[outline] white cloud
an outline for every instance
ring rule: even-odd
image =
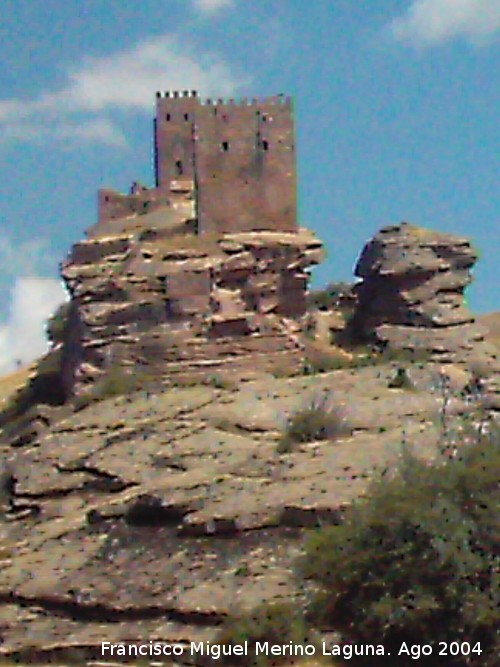
[[[392,33],[398,40],[419,45],[430,45],[442,43],[458,37],[465,38],[474,43],[480,43],[491,39],[500,29],[500,0],[414,0],[405,15],[394,20],[391,26]]]
[[[107,119],[98,118],[79,122],[75,120],[63,120],[53,125],[43,123],[37,124],[30,120],[23,122],[6,122],[0,141],[5,142],[14,140],[33,143],[41,143],[56,139],[81,141],[102,143],[113,146],[124,146],[126,142],[125,136],[117,126]]]
[[[5,322],[0,325],[0,373],[5,374],[15,369],[17,361],[24,363],[30,362],[45,352],[48,348],[45,330],[46,321],[58,306],[68,298],[61,283],[57,280],[51,278],[29,277],[19,277],[15,282],[11,290],[8,316]]]
[[[42,238],[23,242],[13,238],[3,231],[0,236],[0,374],[15,369],[16,361],[30,362],[44,352],[47,348],[44,324],[46,320],[59,304],[66,300],[67,296],[59,280],[45,276],[55,264],[48,243]]]
[[[55,260],[46,240],[42,238],[38,238],[26,241],[20,241],[16,239],[12,239],[10,235],[3,231],[0,235],[0,284],[6,281],[11,282],[18,277],[23,276],[43,275],[52,269],[55,264]]]
[[[223,96],[231,94],[239,87],[240,83],[227,64],[212,53],[195,54],[183,43],[168,34],[139,43],[130,49],[104,57],[86,59],[80,67],[67,71],[67,84],[57,91],[45,93],[32,100],[10,99],[0,101],[0,130],[6,138],[32,141],[36,139],[57,138],[93,141],[115,145],[123,142],[123,135],[110,117],[113,111],[129,111],[152,112],[155,90],[194,89],[207,96]]]
[[[206,14],[214,13],[222,9],[227,8],[233,5],[233,0],[194,0],[194,4],[197,9]]]

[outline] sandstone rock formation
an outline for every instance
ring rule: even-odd
[[[481,325],[484,326],[487,332],[487,339],[494,344],[500,349],[500,312],[496,312],[490,313],[478,317],[478,320]]]
[[[357,336],[389,347],[427,354],[435,361],[445,364],[463,364],[484,379],[487,406],[500,409],[500,364],[498,349],[485,339],[486,332],[464,305],[464,291],[471,281],[471,270],[477,259],[477,254],[468,239],[448,235],[403,223],[383,229],[364,247],[354,273],[363,280],[357,287],[358,302],[351,326],[352,332]]]
[[[61,419],[29,445],[4,448],[10,471],[9,509],[0,559],[0,655],[22,654],[25,659],[56,657],[61,650],[79,649],[86,655],[100,656],[100,642],[215,640],[222,619],[267,601],[300,601],[302,593],[293,575],[295,559],[300,554],[304,528],[337,521],[345,506],[367,490],[375,470],[391,469],[397,462],[404,439],[425,459],[435,458],[439,432],[438,414],[442,403],[432,368],[415,369],[411,396],[404,390],[387,387],[395,368],[376,366],[284,380],[271,377],[245,383],[233,390],[200,385],[109,399]],[[288,454],[279,455],[276,447],[288,415],[324,393],[332,405],[342,411],[350,430],[338,439],[304,443]],[[449,408],[453,413],[468,409],[458,398]]]
[[[294,577],[295,558],[302,553],[304,529],[339,521],[346,506],[367,493],[373,477],[394,471],[407,444],[426,462],[444,458],[443,440],[456,427],[452,451],[461,445],[462,415],[476,416],[467,390],[480,366],[482,406],[500,409],[498,351],[486,342],[482,331],[462,303],[476,254],[468,241],[402,224],[382,230],[363,251],[355,272],[362,280],[355,293],[339,291],[336,310],[330,299],[308,314],[306,299],[310,267],[322,260],[322,244],[311,232],[297,227],[293,117],[290,99],[203,102],[190,92],[158,95],[155,138],[155,189],[135,183],[127,196],[104,189],[99,193],[99,220],[73,248],[60,269],[72,300],[51,335],[52,351],[35,366],[27,384],[0,418],[0,656],[16,656],[32,662],[75,650],[99,658],[101,642],[185,642],[216,639],[222,621],[269,601],[303,603],[305,593]],[[352,353],[337,349],[338,368],[309,364],[310,375],[303,374],[307,337],[316,339],[316,352],[331,351],[353,308],[351,331],[377,345],[428,353],[432,361],[404,369],[381,356],[366,355],[367,366],[354,368]],[[316,430],[283,449],[287,423],[312,405],[321,407],[336,428]],[[116,368],[128,376],[147,374],[148,381],[119,397],[103,394],[85,402]]]
[[[279,379],[266,371],[281,360],[289,372],[303,363],[303,329],[310,325],[304,301],[308,267],[321,259],[321,243],[305,229],[296,233],[259,232],[197,236],[189,208],[179,205],[101,223],[90,230],[89,239],[75,245],[62,271],[72,298],[65,335],[58,342],[68,394],[83,393],[115,366],[136,373],[145,369],[157,379],[145,389],[75,409],[71,402],[59,407],[38,406],[32,410],[29,433],[2,433],[0,453],[3,462],[0,527],[4,533],[0,559],[0,655],[52,658],[62,651],[80,650],[84,656],[100,656],[100,642],[188,641],[214,640],[224,619],[269,601],[301,602],[304,593],[292,574],[306,528],[339,521],[346,505],[367,492],[372,478],[397,466],[404,445],[429,462],[443,455],[443,433],[461,429],[460,417],[475,412],[466,391],[480,362],[489,407],[495,407],[496,356],[461,301],[475,255],[468,242],[405,225],[384,229],[362,253],[357,272],[362,277],[352,327],[378,344],[430,353],[430,363],[412,365],[408,372],[411,388],[393,379],[401,374],[399,363],[373,358],[374,365]],[[334,438],[300,443],[289,452],[278,447],[288,418],[313,400],[342,414],[342,432]],[[319,313],[316,334],[325,344],[342,325],[329,311]],[[235,380],[232,385],[205,380],[227,370]],[[443,396],[442,377],[449,379],[448,396]],[[178,386],[191,377],[191,387]],[[246,382],[236,380],[243,369]]]
[[[76,244],[62,267],[62,274],[72,298],[73,314],[64,351],[64,376],[68,393],[81,392],[115,364],[137,371],[144,367],[171,381],[180,373],[185,378],[194,374],[236,368],[267,369],[277,362],[297,367],[302,359],[297,320],[304,312],[309,267],[322,259],[322,244],[306,229],[297,233],[261,232],[198,236],[193,231],[193,220],[188,216],[172,216],[171,209],[159,209],[152,213],[98,224],[91,231],[89,239]]]

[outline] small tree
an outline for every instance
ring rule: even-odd
[[[375,485],[369,498],[354,504],[340,526],[320,530],[310,538],[301,568],[305,576],[317,584],[310,611],[313,620],[327,627],[339,628],[354,640],[375,643],[383,643],[395,658],[392,664],[405,665],[405,656],[396,656],[402,641],[433,643],[457,641],[467,642],[474,649],[480,641],[482,653],[440,659],[439,665],[479,664],[483,667],[496,665],[498,610],[500,599],[500,493],[498,483],[500,464],[500,441],[498,429],[490,428],[489,433],[477,435],[475,443],[464,448],[461,455],[432,467],[410,455],[405,456],[398,474]]]

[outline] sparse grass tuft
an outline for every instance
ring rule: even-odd
[[[223,626],[216,643],[220,645],[240,645],[247,641],[249,645],[249,655],[240,657],[231,656],[231,663],[235,664],[262,667],[284,663],[289,663],[295,659],[285,655],[281,656],[256,654],[256,642],[267,642],[271,645],[280,645],[287,644],[291,641],[294,645],[302,646],[316,644],[316,639],[313,633],[306,625],[299,605],[290,603],[275,603],[260,606],[251,612],[241,615],[230,620]]]
[[[108,371],[105,376],[100,379],[85,393],[79,396],[74,399],[74,406],[77,411],[85,408],[91,404],[115,397],[128,395],[146,388],[153,378],[145,372],[128,372],[118,364],[111,367]]]
[[[345,420],[338,410],[329,404],[330,398],[327,394],[312,398],[303,408],[298,410],[289,418],[285,430],[278,443],[277,450],[278,454],[290,453],[297,444],[314,442],[320,440],[333,440],[347,434],[349,430]]]
[[[234,379],[231,378],[226,375],[218,374],[213,374],[207,378],[202,381],[202,384],[218,389],[229,391],[235,391],[238,387],[238,382]]]
[[[306,347],[306,352],[303,375],[311,375],[329,372],[352,367],[352,362],[346,355],[339,351],[308,340]]]
[[[272,376],[278,379],[284,379],[289,378],[296,377],[303,374],[302,369],[296,367],[296,365],[292,364],[285,360],[278,360],[273,363],[273,366],[271,372]]]

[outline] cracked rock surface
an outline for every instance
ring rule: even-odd
[[[497,346],[487,340],[487,330],[479,324],[465,305],[464,292],[472,280],[471,271],[478,257],[469,239],[422,228],[404,223],[383,228],[363,249],[355,269],[355,274],[362,279],[357,288],[358,301],[352,324],[354,332],[388,347],[427,354],[440,363],[464,366],[484,378],[487,407],[500,410],[500,359]]]
[[[142,369],[162,377],[188,377],[228,369],[232,371],[258,368],[268,371],[277,363],[299,367],[303,359],[303,348],[296,334],[297,320],[305,313],[305,295],[310,267],[322,260],[322,243],[306,228],[294,233],[252,232],[200,237],[192,233],[192,219],[173,225],[168,222],[169,209],[125,220],[137,227],[125,228],[119,221],[104,227],[106,232],[75,244],[62,267],[61,275],[71,295],[72,308],[65,340],[61,350],[63,383],[67,394],[82,393],[113,366]]]
[[[1,653],[34,652],[48,654],[64,648],[99,647],[101,641],[147,640],[184,641],[214,639],[223,618],[266,601],[295,599],[302,594],[293,575],[294,562],[301,551],[304,530],[321,524],[337,522],[344,508],[356,497],[365,493],[375,473],[396,466],[404,440],[414,446],[420,457],[432,459],[436,455],[441,401],[435,366],[412,367],[413,391],[388,388],[395,369],[388,365],[284,379],[267,376],[225,390],[201,385],[185,388],[165,388],[102,401],[48,425],[35,441],[23,447],[1,446],[12,477],[10,506],[1,525],[7,546],[0,555]],[[289,416],[321,396],[349,427],[339,438],[299,444],[288,454],[278,454],[277,443]],[[462,400],[455,397],[448,406],[452,414],[467,410]]]

